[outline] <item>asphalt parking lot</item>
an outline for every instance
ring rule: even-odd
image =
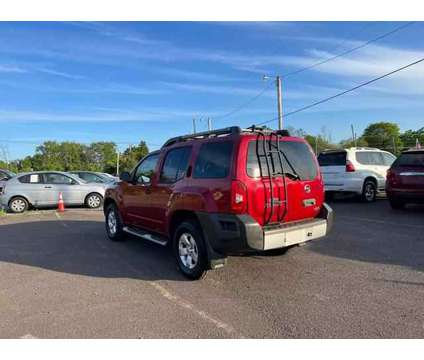
[[[5,338],[190,338],[253,337],[257,338],[330,337],[346,338],[381,337],[419,338],[424,336],[424,207],[412,207],[402,211],[392,211],[385,199],[372,204],[362,204],[352,200],[332,202],[337,218],[330,237],[290,249],[283,255],[255,255],[231,257],[226,267],[209,273],[204,280],[192,282],[185,280],[178,272],[168,249],[131,237],[126,243],[111,243],[105,236],[102,212],[73,209],[59,215],[52,211],[35,211],[22,215],[7,215],[0,218],[0,337]]]

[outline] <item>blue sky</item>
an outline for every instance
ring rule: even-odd
[[[193,117],[211,117],[215,128],[232,125],[246,126],[276,117],[276,94],[273,86],[249,106],[225,118],[219,118],[248,100],[267,85],[262,79],[262,74],[284,74],[332,56],[391,30],[402,24],[394,22],[270,22],[213,23],[173,22],[92,23],[80,22],[1,22],[0,30],[0,144],[7,144],[11,159],[32,154],[36,145],[46,140],[70,140],[84,142],[107,140],[117,142],[122,149],[143,139],[154,149],[171,136],[191,132]],[[350,124],[354,124],[358,134],[372,121],[395,121],[403,130],[424,127],[424,63],[416,66],[348,95],[288,118],[285,124],[317,135],[324,129],[336,141],[350,137]],[[286,79],[283,84],[283,111],[288,112],[353,86],[418,59],[424,55],[424,23],[416,23],[390,36],[343,57]],[[206,129],[205,120],[198,123],[198,129]]]

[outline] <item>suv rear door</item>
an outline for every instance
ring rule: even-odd
[[[401,154],[399,158],[396,160],[391,169],[391,172],[396,176],[397,180],[396,188],[401,188],[413,190],[424,190],[424,151],[423,150],[419,151],[409,151]]]
[[[321,173],[323,177],[324,183],[327,186],[342,186],[344,183],[344,177],[346,172],[346,168],[347,152],[344,150],[340,150],[338,151],[331,151],[321,152],[318,157],[318,161],[320,166]]]
[[[273,153],[269,158],[270,169],[276,176],[271,182],[269,176],[263,149],[263,141],[249,141],[247,157],[247,170],[248,212],[262,225],[269,223],[286,222],[315,217],[319,211],[323,201],[323,187],[314,154],[308,145],[303,141],[280,139],[280,150],[285,176],[281,176],[282,172],[277,153]]]

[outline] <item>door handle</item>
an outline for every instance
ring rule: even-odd
[[[44,188],[49,189],[53,188],[50,186],[44,186]]]

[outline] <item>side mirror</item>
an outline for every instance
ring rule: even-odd
[[[126,182],[130,182],[131,180],[131,176],[129,172],[122,172],[120,175],[120,180]]]
[[[150,184],[151,180],[151,178],[143,175],[141,177],[143,184]]]

